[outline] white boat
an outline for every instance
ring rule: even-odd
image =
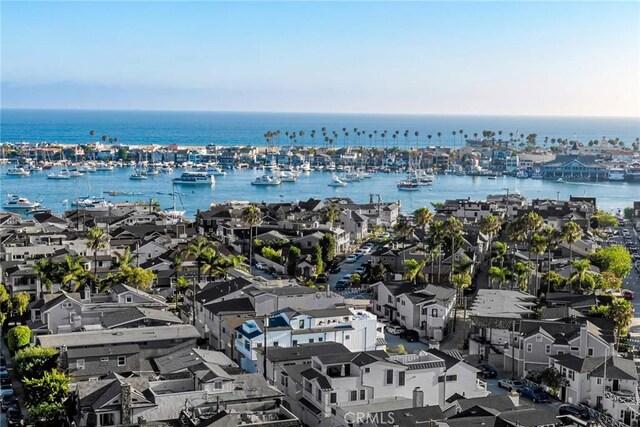
[[[174,184],[185,185],[206,185],[211,186],[215,184],[215,178],[209,175],[205,172],[186,171],[179,177],[175,178],[172,180]]]
[[[169,166],[165,165],[160,168],[160,171],[165,174],[168,174],[173,173],[174,169]]]
[[[432,185],[434,180],[433,175],[429,174],[422,170],[416,170],[409,173],[406,179],[416,181],[420,185]]]
[[[621,168],[610,168],[608,172],[607,177],[609,181],[624,181],[625,179],[625,169]]]
[[[400,181],[397,185],[398,190],[405,191],[419,191],[420,189],[420,184],[415,180],[402,180],[404,181]]]
[[[40,203],[36,201],[31,201],[26,198],[10,194],[8,194],[8,200],[4,203],[3,208],[9,210],[28,210],[36,208],[40,206]]]
[[[286,171],[282,171],[276,176],[283,182],[296,182],[298,178],[298,174],[296,172]]]
[[[558,183],[565,183],[565,180],[563,178],[559,178],[555,181]]]
[[[628,167],[626,170],[626,180],[630,182],[640,182],[640,162],[632,162]]]
[[[31,164],[29,164],[24,168],[30,172],[40,172],[44,169],[40,166]]]
[[[136,170],[134,173],[130,175],[129,179],[132,180],[147,180],[148,178],[147,174],[145,171]]]
[[[147,175],[151,176],[155,176],[159,175],[160,171],[157,168],[153,167],[148,167],[147,170]]]
[[[300,170],[304,172],[310,172],[311,170],[311,166],[309,162],[307,161],[304,161],[300,167]]]
[[[72,177],[80,177],[85,176],[83,175],[85,174],[78,170],[70,170],[69,172],[69,176]]]
[[[516,177],[521,179],[525,179],[529,178],[529,174],[526,170],[522,169],[516,173]]]
[[[79,168],[78,171],[84,174],[89,173],[93,173],[97,172],[97,168],[89,165],[86,165]]]
[[[99,172],[113,171],[114,170],[114,166],[106,163],[99,163],[95,168],[96,171]]]
[[[10,176],[26,176],[30,175],[30,171],[22,167],[12,167],[14,168],[9,168],[7,171],[7,175]]]
[[[261,186],[276,186],[281,184],[281,179],[277,177],[273,176],[265,175],[261,175],[263,176],[258,177],[253,181],[251,183],[252,185]]]
[[[360,174],[356,172],[351,172],[353,173],[347,173],[345,177],[345,180],[348,182],[358,182],[362,180],[363,178]]]
[[[333,187],[343,187],[347,186],[347,182],[346,182],[342,180],[336,176],[333,176],[332,180],[328,185],[328,186]]]
[[[544,177],[542,173],[539,169],[537,169],[532,173],[531,178],[534,179],[543,179]]]
[[[66,170],[62,170],[59,172],[53,172],[47,175],[47,179],[57,180],[70,179],[70,175],[68,171]]]

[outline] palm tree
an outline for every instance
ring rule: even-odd
[[[37,274],[40,280],[41,284],[45,286],[48,293],[52,293],[52,285],[56,279],[59,273],[59,266],[49,258],[42,258],[35,263],[33,267]]]
[[[526,234],[529,246],[528,257],[529,264],[531,264],[531,250],[533,235],[541,230],[544,226],[544,221],[542,217],[537,213],[532,210],[525,215],[521,219],[522,223],[522,227]]]
[[[95,136],[96,132],[96,131],[92,129],[92,131],[91,129],[89,133],[90,135],[91,136]]]
[[[199,283],[201,279],[202,268],[204,261],[203,253],[204,255],[205,250],[212,247],[212,243],[202,236],[199,236],[193,240],[189,246],[186,251],[187,256],[193,256],[197,264],[197,277]],[[195,292],[194,297],[195,299]]]
[[[492,265],[493,258],[491,257],[492,247],[492,242],[495,235],[501,230],[502,222],[500,218],[490,214],[481,219],[480,228],[481,232],[489,237],[490,268],[493,264]]]
[[[405,271],[403,275],[403,279],[411,281],[411,283],[415,285],[418,279],[424,280],[424,275],[422,272],[427,262],[427,258],[424,258],[421,262],[414,259],[409,259],[404,262],[404,267]]]
[[[535,233],[531,240],[530,248],[530,252],[533,252],[536,256],[535,267],[536,265],[536,286],[535,293],[539,292],[539,286],[540,270],[539,261],[540,255],[544,254],[547,249],[548,243],[547,239],[541,234]]]
[[[462,238],[463,230],[463,225],[461,221],[454,216],[450,216],[445,220],[444,225],[444,237],[450,241],[451,266],[450,271],[449,277],[450,281],[453,273],[454,261],[454,255],[456,251],[455,247],[456,241],[458,241]]]
[[[551,273],[551,267],[553,252],[556,248],[558,244],[561,239],[561,234],[554,227],[548,226],[542,230],[542,234],[546,241],[547,258],[548,265],[547,274]],[[547,296],[550,291],[550,283],[548,280],[547,285]]]
[[[333,228],[335,222],[341,214],[343,210],[337,203],[329,203],[321,209],[320,214],[322,221],[331,225],[331,228]]]
[[[426,207],[421,207],[414,211],[413,216],[414,214],[414,220],[417,226],[421,227],[423,231],[426,231],[427,226],[430,224],[433,219],[433,213]]]
[[[572,266],[575,270],[569,278],[567,282],[571,287],[572,291],[578,292],[579,291],[592,291],[595,285],[595,280],[589,269],[591,265],[590,261],[587,259],[580,259],[572,262]]]
[[[108,245],[109,237],[102,228],[97,227],[93,227],[89,232],[87,236],[88,241],[87,246],[88,248],[93,250],[94,256],[94,285],[97,289],[97,283],[98,279],[97,274],[97,253],[99,250],[106,249]]]
[[[243,221],[249,225],[250,229],[250,243],[249,247],[250,251],[249,262],[249,272],[252,273],[253,251],[253,228],[260,223],[261,219],[261,212],[259,208],[255,205],[251,205],[243,211]]]
[[[617,349],[619,349],[620,339],[621,335],[630,325],[634,317],[634,309],[630,302],[621,298],[614,298],[609,307],[609,318],[613,321],[616,331],[616,335]]]
[[[59,266],[59,272],[62,284],[70,288],[69,285],[73,285],[72,290],[76,290],[83,283],[86,278],[86,271],[81,262],[81,257],[79,256],[66,255],[64,259]]]
[[[491,284],[498,282],[500,290],[506,281],[508,273],[506,268],[496,267],[498,266],[494,266],[489,269],[488,274]]]
[[[404,249],[407,240],[413,233],[413,227],[405,217],[400,217],[394,225],[393,230],[395,236],[402,244],[403,249]],[[403,250],[403,262],[404,262],[405,258],[405,254]]]
[[[442,248],[443,243],[444,244],[446,236],[445,235],[445,226],[444,222],[440,221],[433,221],[429,229],[428,240],[430,248],[437,254],[438,262],[438,278],[441,274]]]
[[[208,273],[208,280],[211,281],[214,277],[218,275],[220,271],[218,270],[220,263],[220,256],[217,252],[213,247],[206,247],[202,252],[202,273]]]
[[[506,257],[508,249],[508,245],[502,242],[496,242],[495,249],[495,254],[492,258],[500,259],[500,268],[504,268],[504,261]]]
[[[523,291],[527,291],[528,285],[529,270],[529,266],[523,262],[518,262],[514,265],[512,274],[515,282],[515,285]]]
[[[572,245],[582,237],[583,232],[580,226],[576,222],[570,221],[562,225],[561,232],[562,240],[569,244],[570,256],[570,261],[573,262],[573,249]]]
[[[442,133],[441,132],[437,132],[437,134],[436,134],[439,140],[439,144],[441,144],[441,137]]]
[[[455,331],[457,316],[458,307],[461,294],[464,290],[470,286],[472,282],[472,278],[468,272],[460,272],[452,275],[451,279],[451,283],[454,288],[456,292],[456,300],[454,308],[454,318],[453,331]]]

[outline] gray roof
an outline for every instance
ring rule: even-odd
[[[141,351],[139,345],[135,344],[128,344],[130,345],[112,346],[101,348],[75,348],[67,350],[67,356],[69,360],[95,357],[135,354],[137,354]]]
[[[173,373],[187,369],[193,366],[204,362],[224,366],[238,366],[222,352],[193,348],[193,344],[189,342],[175,347],[175,351],[153,359],[160,373],[163,374]]]
[[[69,348],[91,346],[100,346],[168,340],[177,339],[195,339],[201,336],[195,327],[191,325],[171,325],[169,326],[132,328],[128,329],[119,329],[85,332],[78,332],[49,335],[38,335],[37,339],[41,346],[58,348],[64,345]]]
[[[129,309],[114,311],[104,314],[102,318],[102,323],[104,327],[109,329],[128,324],[129,323],[147,319],[169,324],[179,324],[183,323],[182,320],[172,313],[168,311],[139,307],[134,307]]]
[[[267,354],[267,359],[273,362],[289,361],[298,360],[309,359],[313,356],[325,355],[330,354],[351,353],[343,344],[327,341],[321,342],[302,344],[295,347],[285,348],[269,348]]]

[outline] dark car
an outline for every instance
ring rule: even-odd
[[[335,265],[330,269],[330,273],[335,274],[340,272],[341,270],[341,266],[339,265]]]
[[[3,398],[1,404],[1,410],[2,412],[6,412],[9,408],[14,407],[18,407],[19,409],[19,404],[17,399],[14,395],[14,397],[11,397]]]
[[[523,388],[520,392],[521,396],[529,398],[535,403],[544,402],[550,402],[550,398],[549,394],[544,391],[541,387],[533,387],[529,386]]]
[[[344,279],[341,279],[336,283],[335,288],[337,290],[346,289],[348,286],[348,281]]]
[[[419,341],[419,335],[417,331],[413,330],[409,330],[407,329],[400,333],[400,338],[407,340],[409,342],[415,342]]]
[[[579,406],[570,404],[566,404],[559,407],[559,415],[570,415],[574,417],[579,418],[583,420],[589,420],[591,417],[588,409],[584,407]]]
[[[23,421],[21,412],[19,408],[12,407],[8,409],[7,414],[7,420],[8,426],[19,426],[23,425]]]
[[[316,279],[316,283],[322,284],[327,283],[328,279],[327,275],[325,274],[319,274]]]
[[[486,379],[487,378],[496,378],[497,376],[497,370],[493,365],[487,364],[482,364],[477,366],[477,370],[478,368],[480,370],[479,375]]]

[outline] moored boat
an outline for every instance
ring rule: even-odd
[[[208,185],[210,186],[215,184],[215,178],[211,175],[206,172],[184,171],[180,177],[173,178],[172,183],[180,185]]]
[[[343,187],[347,186],[347,182],[346,182],[342,180],[338,177],[337,176],[333,176],[332,180],[328,185],[328,186],[333,187]]]
[[[30,171],[22,167],[14,167],[8,169],[6,174],[9,176],[26,176],[30,175]]]
[[[278,178],[273,176],[265,175],[261,175],[263,176],[258,177],[253,181],[251,183],[252,185],[261,186],[275,186],[280,185],[282,181]]]
[[[36,201],[31,201],[24,197],[21,197],[16,195],[8,194],[8,200],[3,204],[3,208],[7,210],[30,210],[39,207],[40,203]]]

